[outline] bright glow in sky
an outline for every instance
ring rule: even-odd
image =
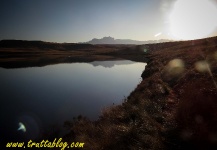
[[[161,35],[162,33],[161,32],[156,34],[153,36],[157,37]]]
[[[63,0],[37,0],[33,1],[27,0],[0,0],[0,40],[4,39],[37,40],[56,42],[85,42],[95,38],[101,38],[106,36],[110,36],[116,39],[130,39],[143,41],[148,40],[171,39],[184,39],[201,38],[209,36],[217,36],[217,32],[216,23],[217,23],[216,10],[217,0]]]
[[[178,39],[189,40],[194,39],[205,38],[215,30],[217,26],[217,7],[209,0],[177,0],[174,5],[173,9],[170,15],[170,31],[173,36]]]

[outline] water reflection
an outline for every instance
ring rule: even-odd
[[[116,65],[125,65],[134,64],[135,62],[124,60],[120,61],[98,61],[90,62],[90,64],[92,64],[94,66],[102,66],[106,68],[110,68],[115,66]]]
[[[102,108],[115,104],[121,103],[124,96],[128,96],[141,80],[141,74],[145,67],[145,63],[137,63],[130,61],[106,61],[104,62],[93,62],[92,64],[84,63],[61,64],[42,67],[15,69],[6,69],[0,68],[0,81],[1,85],[0,90],[0,97],[1,101],[0,110],[0,117],[1,121],[0,128],[1,138],[9,139],[11,140],[16,139],[17,135],[28,135],[28,137],[34,138],[41,134],[42,130],[53,124],[63,124],[64,121],[69,120],[76,116],[81,115],[87,116],[91,119],[96,119],[99,115]],[[16,130],[21,127],[19,123],[25,126],[25,132],[20,132],[23,130]],[[108,65],[112,68],[107,68]]]

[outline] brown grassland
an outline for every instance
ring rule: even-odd
[[[20,54],[10,55],[18,51],[13,48],[0,48],[0,67],[11,68],[15,67],[34,66],[65,62],[73,62],[80,61],[87,62],[95,60],[104,60],[127,59],[148,63],[142,75],[143,80],[137,87],[124,101],[121,105],[105,108],[98,120],[92,121],[83,116],[74,117],[74,120],[65,122],[65,126],[70,132],[62,138],[68,142],[76,141],[85,142],[84,149],[105,150],[127,150],[150,149],[154,150],[163,149],[217,149],[217,53],[217,37],[198,40],[174,42],[133,46],[133,45],[96,45],[85,50],[42,50],[34,48],[34,55],[28,56],[28,62],[26,57],[20,53],[27,55],[27,49],[19,49]],[[34,56],[38,53],[38,57]],[[15,65],[20,63],[22,65]]]

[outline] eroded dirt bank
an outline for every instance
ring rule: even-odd
[[[65,123],[71,132],[63,138],[67,141],[85,141],[85,149],[186,149],[190,148],[207,149],[216,148],[217,140],[217,88],[216,84],[217,78],[217,37],[199,40],[179,42],[144,45],[137,48],[143,49],[147,49],[147,55],[149,59],[148,64],[142,75],[143,80],[125,101],[122,105],[114,106],[103,110],[101,117],[97,121],[93,122],[84,117],[79,117],[70,122]]]

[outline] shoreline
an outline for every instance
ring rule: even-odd
[[[215,127],[217,124],[216,116],[217,112],[217,104],[216,100],[217,94],[217,90],[213,81],[217,79],[217,60],[216,56],[217,37],[191,41],[186,41],[170,43],[152,44],[145,45],[149,49],[147,54],[149,59],[145,70],[142,74],[143,81],[137,87],[125,100],[122,104],[105,109],[99,119],[93,123],[87,118],[81,116],[72,121],[65,124],[71,132],[64,137],[66,141],[77,140],[86,141],[86,149],[175,149],[200,148],[205,149],[216,148],[217,142],[214,141],[217,132]],[[207,68],[203,68],[203,63],[201,64],[202,70],[198,69],[197,64],[204,61],[207,62],[212,70],[212,76],[209,75]]]
[[[78,116],[71,121],[65,122],[65,126],[70,132],[62,138],[67,142],[80,141],[85,143],[84,149],[166,149],[176,149],[199,148],[204,149],[217,148],[217,104],[216,100],[217,94],[217,89],[216,85],[217,79],[217,37],[203,39],[190,41],[173,42],[126,47],[118,51],[114,50],[108,52],[105,56],[109,57],[120,58],[131,60],[143,61],[147,62],[145,69],[141,75],[143,79],[124,101],[122,104],[106,108],[102,112],[102,114],[97,121],[91,121],[87,118],[82,116]],[[98,56],[99,59],[103,58],[102,52],[92,56]],[[146,54],[142,49],[147,49]]]

